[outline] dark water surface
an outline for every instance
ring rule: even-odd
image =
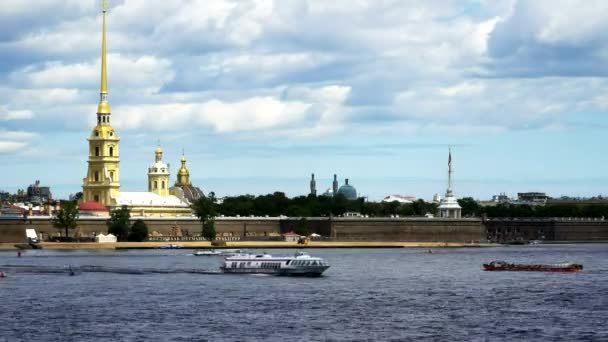
[[[0,252],[0,270],[8,271],[8,277],[0,280],[0,341],[326,341],[358,340],[377,341],[608,341],[608,244],[550,245],[455,249],[434,249],[431,255],[424,249],[310,249],[311,255],[324,257],[332,266],[322,278],[299,278],[247,275],[197,274],[190,271],[217,271],[221,259],[217,257],[194,257],[191,250],[72,251],[46,250],[29,250],[19,259],[14,252]],[[487,272],[481,271],[481,264],[492,260],[527,262],[575,261],[584,265],[583,273]],[[106,272],[84,272],[72,278],[63,271],[68,264],[98,268]],[[294,250],[273,250],[272,254],[292,254]],[[135,274],[145,269],[163,273]],[[9,267],[5,265],[37,266],[31,267]]]

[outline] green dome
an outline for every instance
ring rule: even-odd
[[[358,198],[356,188],[349,184],[349,180],[345,178],[345,184],[343,185],[339,188],[337,193],[342,195],[349,200],[355,200]]]

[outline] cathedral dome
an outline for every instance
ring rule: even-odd
[[[346,198],[350,200],[355,200],[358,198],[356,188],[349,184],[349,180],[345,178],[345,184],[343,185],[339,188],[337,193],[342,195]]]

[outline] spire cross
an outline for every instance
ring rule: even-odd
[[[107,0],[102,0],[102,11],[105,13],[107,10],[108,4]]]

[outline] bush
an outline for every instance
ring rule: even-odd
[[[215,224],[213,220],[209,220],[203,223],[202,231],[202,235],[206,240],[211,241],[215,240],[216,237]]]
[[[148,237],[148,228],[146,224],[143,220],[139,219],[134,222],[134,223],[131,228],[131,230],[128,236],[128,241],[135,242],[140,242],[145,241]]]

